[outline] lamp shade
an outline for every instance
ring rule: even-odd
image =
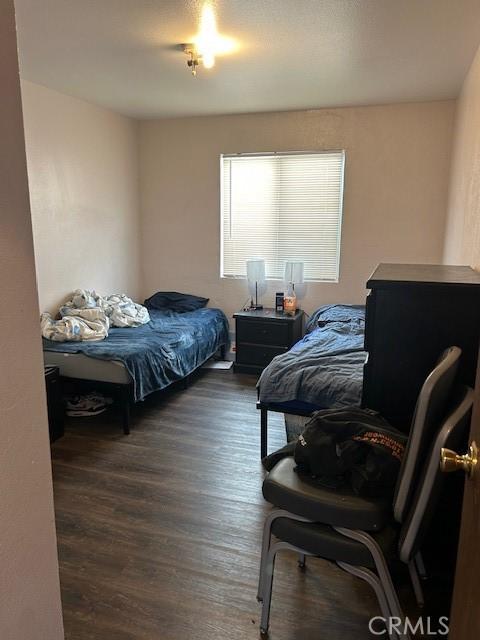
[[[263,284],[265,281],[265,259],[250,259],[246,261],[247,271],[247,277],[249,284]]]
[[[300,261],[287,261],[285,265],[285,270],[284,279],[286,283],[298,284],[302,284],[304,281],[304,263]]]

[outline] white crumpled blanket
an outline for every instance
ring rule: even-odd
[[[59,310],[61,316],[61,320],[54,320],[50,314],[44,312],[41,316],[42,337],[55,341],[85,341],[102,340],[107,336],[110,326],[117,327],[137,327],[150,321],[148,310],[143,306],[136,303],[124,294],[115,294],[103,297],[93,291],[78,289],[73,293],[72,299],[66,302]]]
[[[63,317],[59,320],[54,320],[49,312],[41,314],[41,328],[43,337],[50,340],[59,342],[70,341],[96,341],[104,339],[108,335],[109,321],[104,311],[98,308],[91,308],[87,309],[71,309],[70,314]]]
[[[97,294],[93,291],[78,289],[73,294],[72,299],[66,302],[60,309],[60,315],[64,317],[71,314],[72,309],[76,310],[83,309],[97,308],[101,309],[110,320],[110,326],[119,327],[136,327],[148,323],[150,319],[148,311],[144,306],[136,303],[130,298],[124,294],[115,294],[103,297]]]

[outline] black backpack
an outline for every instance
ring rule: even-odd
[[[296,442],[294,456],[298,472],[313,477],[320,485],[332,488],[349,488],[359,495],[371,497],[390,497],[394,489],[405,448],[407,437],[393,427],[376,412],[353,407],[339,410],[323,410],[315,412]]]

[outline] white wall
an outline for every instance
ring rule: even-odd
[[[458,103],[456,116],[448,213],[445,240],[444,263],[449,264],[466,264],[480,270],[480,49],[476,55],[464,82]]]
[[[13,0],[1,0],[0,5],[0,164],[0,323],[0,576],[0,639],[5,640],[60,640],[63,636],[52,493],[52,486],[41,347],[38,318],[38,307],[21,106]]]
[[[345,184],[340,283],[310,283],[303,306],[308,312],[325,302],[362,302],[365,297],[365,281],[377,263],[383,261],[420,263],[439,262],[442,258],[454,101],[438,102],[294,112],[145,121],[140,123],[140,149],[144,294],[148,295],[158,289],[174,289],[207,296],[230,315],[239,308],[247,297],[245,282],[219,279],[219,157],[220,153],[342,148],[346,150]],[[274,293],[280,282],[272,282],[263,303],[273,306]]]
[[[125,292],[134,297],[138,297],[140,286],[139,241],[138,147],[137,122],[107,110],[26,81],[22,81],[22,92],[35,251],[39,296],[41,310],[57,311],[60,302],[75,288],[92,288],[101,293]]]

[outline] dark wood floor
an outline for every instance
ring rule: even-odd
[[[54,488],[66,640],[244,640],[258,638],[259,606],[255,599],[262,523],[268,508],[261,495],[262,470],[259,460],[259,417],[255,407],[255,378],[227,371],[206,370],[199,373],[189,389],[159,394],[134,407],[134,427],[130,436],[122,436],[118,417],[114,412],[95,418],[69,419],[66,436],[53,445]],[[367,585],[325,562],[311,558],[305,574],[297,569],[295,555],[286,553],[278,560],[274,588],[270,635],[272,640],[363,640],[371,637],[366,626],[371,615],[378,615],[376,600]],[[272,416],[270,446],[282,445],[284,438],[282,417]]]

